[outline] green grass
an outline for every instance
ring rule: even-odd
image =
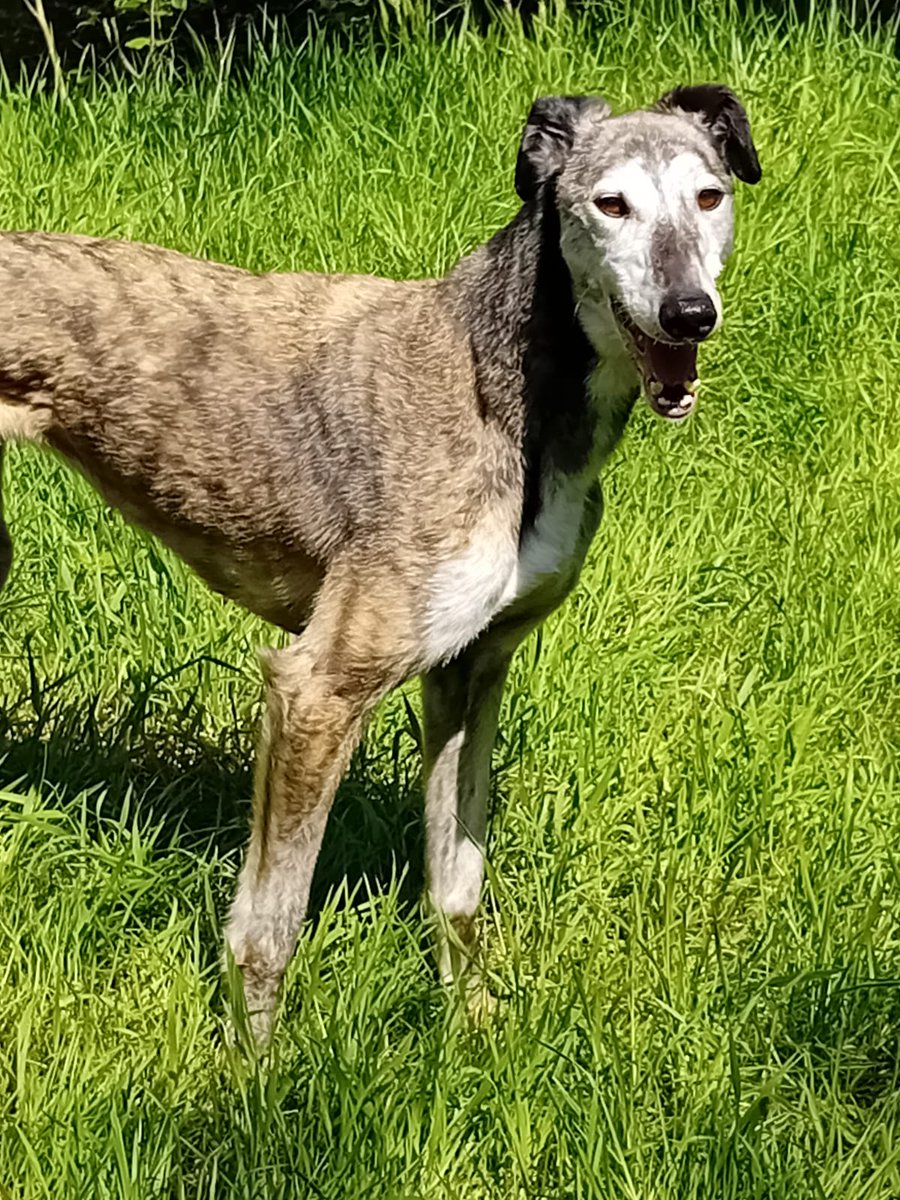
[[[737,252],[725,279],[726,329],[703,353],[704,404],[685,428],[668,428],[640,409],[606,477],[607,513],[578,592],[517,657],[498,744],[485,931],[499,1012],[494,1025],[472,1033],[436,985],[416,899],[421,885],[420,764],[403,694],[385,703],[340,793],[317,875],[314,923],[292,966],[272,1064],[253,1068],[227,1048],[217,955],[246,825],[259,681],[253,651],[272,631],[206,592],[179,563],[107,511],[79,479],[30,449],[10,453],[5,485],[17,559],[0,616],[0,1197],[308,1197],[886,1200],[900,1197],[900,445],[896,388],[900,377],[900,67],[884,38],[851,32],[827,14],[811,26],[713,2],[697,9],[647,0],[608,22],[547,17],[528,38],[503,21],[487,38],[411,30],[391,50],[270,47],[246,81],[218,61],[181,83],[160,59],[139,78],[75,82],[65,104],[33,88],[0,93],[0,224],[146,239],[257,268],[359,269],[403,277],[440,271],[512,215],[515,142],[531,98],[545,91],[598,90],[617,107],[650,101],[676,82],[721,78],[748,103],[766,177],[739,197]]]

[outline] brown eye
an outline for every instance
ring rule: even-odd
[[[602,195],[596,199],[595,203],[599,210],[608,216],[616,218],[621,218],[629,216],[630,210],[622,195]]]
[[[707,188],[700,191],[697,197],[698,206],[705,211],[710,211],[718,207],[722,200],[724,194],[721,190],[714,188]]]

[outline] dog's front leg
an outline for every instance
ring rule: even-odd
[[[489,641],[475,644],[450,663],[423,676],[426,795],[426,858],[428,902],[436,924],[438,970],[444,983],[463,982],[473,1003],[480,1000],[474,918],[481,894],[491,760],[503,688],[512,652],[506,644]]]
[[[242,975],[245,1001],[253,1034],[258,1044],[264,1045],[270,1034],[279,985],[306,912],[313,872],[335,792],[360,735],[365,717],[389,686],[381,673],[356,670],[350,676],[340,669],[340,660],[320,648],[308,631],[294,646],[269,653],[266,664],[266,705],[257,760],[252,835],[226,933],[228,944]]]

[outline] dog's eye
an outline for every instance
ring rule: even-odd
[[[622,218],[629,215],[630,210],[623,196],[619,195],[602,195],[595,200],[596,205],[601,212],[608,216],[616,218]]]
[[[705,211],[710,211],[718,207],[723,198],[724,194],[721,190],[714,188],[708,188],[700,190],[697,197],[698,206]]]

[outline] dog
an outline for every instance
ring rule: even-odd
[[[226,932],[256,1039],[269,1038],[281,979],[305,914],[312,875],[333,797],[369,714],[385,693],[417,674],[423,678],[427,901],[434,916],[440,978],[468,986],[477,978],[476,910],[482,886],[490,762],[505,676],[516,647],[573,589],[602,512],[599,472],[620,438],[640,391],[660,417],[681,421],[696,405],[697,347],[722,321],[716,279],[732,247],[732,179],[756,184],[761,172],[745,109],[727,87],[711,84],[671,90],[652,107],[616,116],[599,97],[546,97],[533,103],[518,152],[514,184],[522,204],[512,221],[440,279],[399,282],[374,277],[250,272],[135,243],[18,231],[0,234],[0,439],[41,441],[81,471],[125,518],[153,532],[218,592],[295,636],[286,647],[263,654],[266,697],[256,769],[251,836]],[[0,510],[0,582],[9,571],[13,548]]]

